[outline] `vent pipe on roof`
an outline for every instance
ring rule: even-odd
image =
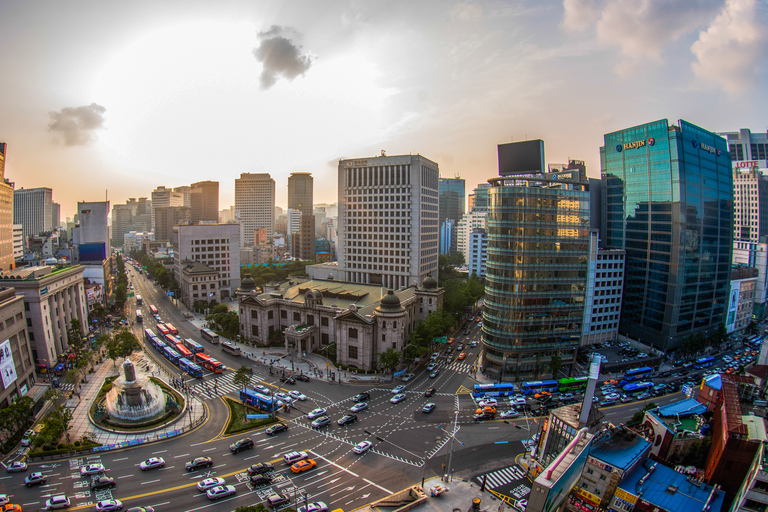
[[[554,471],[564,459],[582,439],[587,432],[588,432],[588,428],[582,428],[577,434],[576,436],[567,446],[554,462],[550,465],[550,469],[547,471],[546,478],[547,480],[551,480],[551,477]]]

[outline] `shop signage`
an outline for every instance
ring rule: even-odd
[[[589,463],[607,472],[609,472],[613,471],[613,470],[612,466],[606,464],[601,461],[590,456],[589,458],[588,456],[588,463]]]
[[[740,161],[738,162],[733,162],[735,168],[743,168],[752,169],[750,168],[755,167],[759,166],[759,161]]]
[[[700,146],[701,149],[708,152],[708,153],[713,154],[717,153],[719,156],[719,154],[718,150],[714,147],[704,143],[701,143]]]
[[[367,160],[351,160],[346,162],[346,167],[367,167]]]
[[[634,509],[643,512],[669,512],[668,510],[655,505],[641,498]]]
[[[577,489],[577,494],[583,499],[597,506],[600,506],[601,499],[597,496],[583,489]]]
[[[615,497],[619,498],[633,506],[636,504],[638,497],[618,487],[615,492]]]
[[[639,140],[622,144],[618,144],[616,147],[617,152],[621,152],[623,150],[634,149],[644,147],[647,145],[652,147],[655,143],[655,138],[651,137],[646,140]]]

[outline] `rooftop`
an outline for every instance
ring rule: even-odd
[[[760,379],[765,379],[768,374],[768,365],[755,365],[748,369],[747,368],[747,373],[751,375]]]
[[[658,415],[662,417],[677,416],[675,415],[685,416],[702,414],[706,411],[706,407],[693,398],[685,398],[685,399],[662,406],[658,407]]]
[[[642,437],[627,430],[622,429],[616,431],[592,444],[589,455],[613,467],[622,469],[625,471],[632,467],[639,459],[643,458],[651,443]]]
[[[22,280],[33,281],[48,277],[70,270],[78,266],[69,265],[60,267],[47,266],[39,266],[21,267],[0,273],[0,280]]]

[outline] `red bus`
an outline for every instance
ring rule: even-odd
[[[173,325],[169,323],[164,323],[165,326],[171,334],[176,335],[178,335],[179,334],[178,329],[176,329]]]
[[[168,329],[166,328],[164,324],[158,323],[156,326],[157,331],[161,338],[165,339],[170,333]]]
[[[153,316],[158,314],[158,312],[157,308],[153,305],[149,305],[149,307],[150,311]]]
[[[180,338],[169,333],[165,337],[165,339],[170,345],[172,347],[175,345],[183,342]]]
[[[223,365],[217,360],[203,353],[198,353],[194,355],[198,364],[205,368],[213,373],[222,373],[223,369]]]
[[[178,353],[183,357],[191,361],[192,361],[192,352],[182,343],[178,343],[175,346]]]

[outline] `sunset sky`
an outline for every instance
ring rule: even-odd
[[[446,1],[226,1],[3,0],[0,4],[0,141],[8,142],[6,177],[18,187],[51,187],[64,216],[73,216],[77,200],[123,202],[129,197],[147,197],[158,184],[173,187],[208,179],[220,181],[220,208],[234,203],[234,180],[243,172],[269,172],[276,181],[278,206],[286,203],[288,174],[305,170],[315,175],[315,202],[336,202],[336,171],[338,158],[419,153],[437,162],[443,177],[462,176],[470,189],[497,173],[496,144],[529,138],[544,138],[547,162],[586,159],[589,176],[599,176],[599,150],[604,133],[661,118],[684,119],[716,132],[768,128],[768,3],[764,0],[556,0],[458,2]]]

